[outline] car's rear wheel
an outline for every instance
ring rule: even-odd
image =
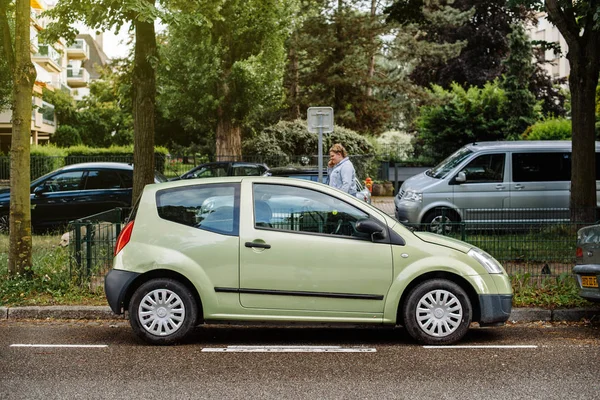
[[[403,312],[404,326],[412,337],[421,343],[430,344],[450,344],[459,340],[467,333],[472,317],[472,307],[467,294],[460,286],[453,282],[443,279],[433,279],[424,282],[412,289],[404,305]]]
[[[192,293],[186,286],[175,280],[162,278],[151,280],[143,284],[134,292],[129,305],[129,313],[130,323],[135,333],[148,343],[162,345],[173,344],[183,339],[196,324],[198,312],[198,306]]]

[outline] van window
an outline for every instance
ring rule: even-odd
[[[466,174],[467,182],[470,183],[478,183],[503,182],[504,176],[505,153],[500,154],[489,154],[480,156],[471,161],[461,170]]]
[[[435,167],[430,170],[426,171],[427,175],[434,178],[442,179],[446,177],[448,173],[461,163],[468,157],[472,154],[472,151],[466,148],[461,148],[443,161]]]
[[[571,177],[571,154],[566,152],[554,152],[550,153],[512,153],[513,173],[513,182],[537,182],[560,181],[570,181]]]

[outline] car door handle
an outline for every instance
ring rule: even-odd
[[[264,243],[246,242],[245,245],[245,247],[252,248],[257,248],[270,249],[271,247],[271,245]]]
[[[496,184],[496,190],[504,190],[505,188],[506,187],[502,184],[498,184],[497,186]]]
[[[519,184],[516,184],[514,187],[515,190],[520,190],[524,189],[524,186]]]

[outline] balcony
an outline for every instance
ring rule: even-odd
[[[87,70],[81,67],[77,69],[76,68],[68,67],[67,70],[67,82],[70,87],[84,87],[88,85],[90,80],[90,76]]]
[[[55,109],[54,105],[51,104],[46,102],[42,102],[42,106],[38,111],[42,116],[42,121],[44,124],[54,126],[56,122],[55,113]]]
[[[84,39],[77,39],[67,47],[67,54],[69,59],[87,60],[89,57],[89,49],[87,44]]]
[[[52,46],[48,45],[38,45],[39,52],[32,56],[32,61],[40,65],[50,72],[56,73],[61,72],[62,68],[61,58],[62,58],[61,54],[56,51]]]

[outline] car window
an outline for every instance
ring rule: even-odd
[[[192,227],[227,235],[237,236],[239,232],[239,184],[217,184],[215,185],[201,185],[189,186],[158,191],[156,196],[157,210],[160,217],[167,220]]]
[[[222,177],[227,176],[227,165],[218,165],[214,166],[207,166],[200,169],[191,173],[191,178],[201,178],[218,177]]]
[[[233,169],[233,175],[236,176],[257,176],[262,174],[262,170],[257,166],[235,166],[234,164]]]
[[[467,183],[478,183],[503,182],[504,176],[505,154],[488,154],[477,157],[468,163],[462,170],[466,175]]]
[[[43,183],[51,192],[56,192],[76,190],[80,190],[82,187],[82,183],[83,171],[71,171],[67,172],[60,173],[50,178]]]
[[[123,184],[117,172],[110,170],[92,170],[87,172],[87,176],[85,180],[85,190],[102,189],[110,189],[121,188]]]
[[[133,175],[132,171],[120,171],[119,174],[123,183],[123,187],[126,188],[132,188],[133,186]]]
[[[512,153],[513,173],[513,182],[533,182],[556,181],[570,181],[571,177],[571,157],[570,153],[555,152],[555,153]]]
[[[255,184],[253,188],[254,193],[254,226],[258,229],[270,229],[308,233],[314,233],[363,238],[368,238],[368,235],[357,232],[354,228],[356,221],[370,217],[366,213],[334,197],[323,193],[308,189],[282,185],[264,184]]]

